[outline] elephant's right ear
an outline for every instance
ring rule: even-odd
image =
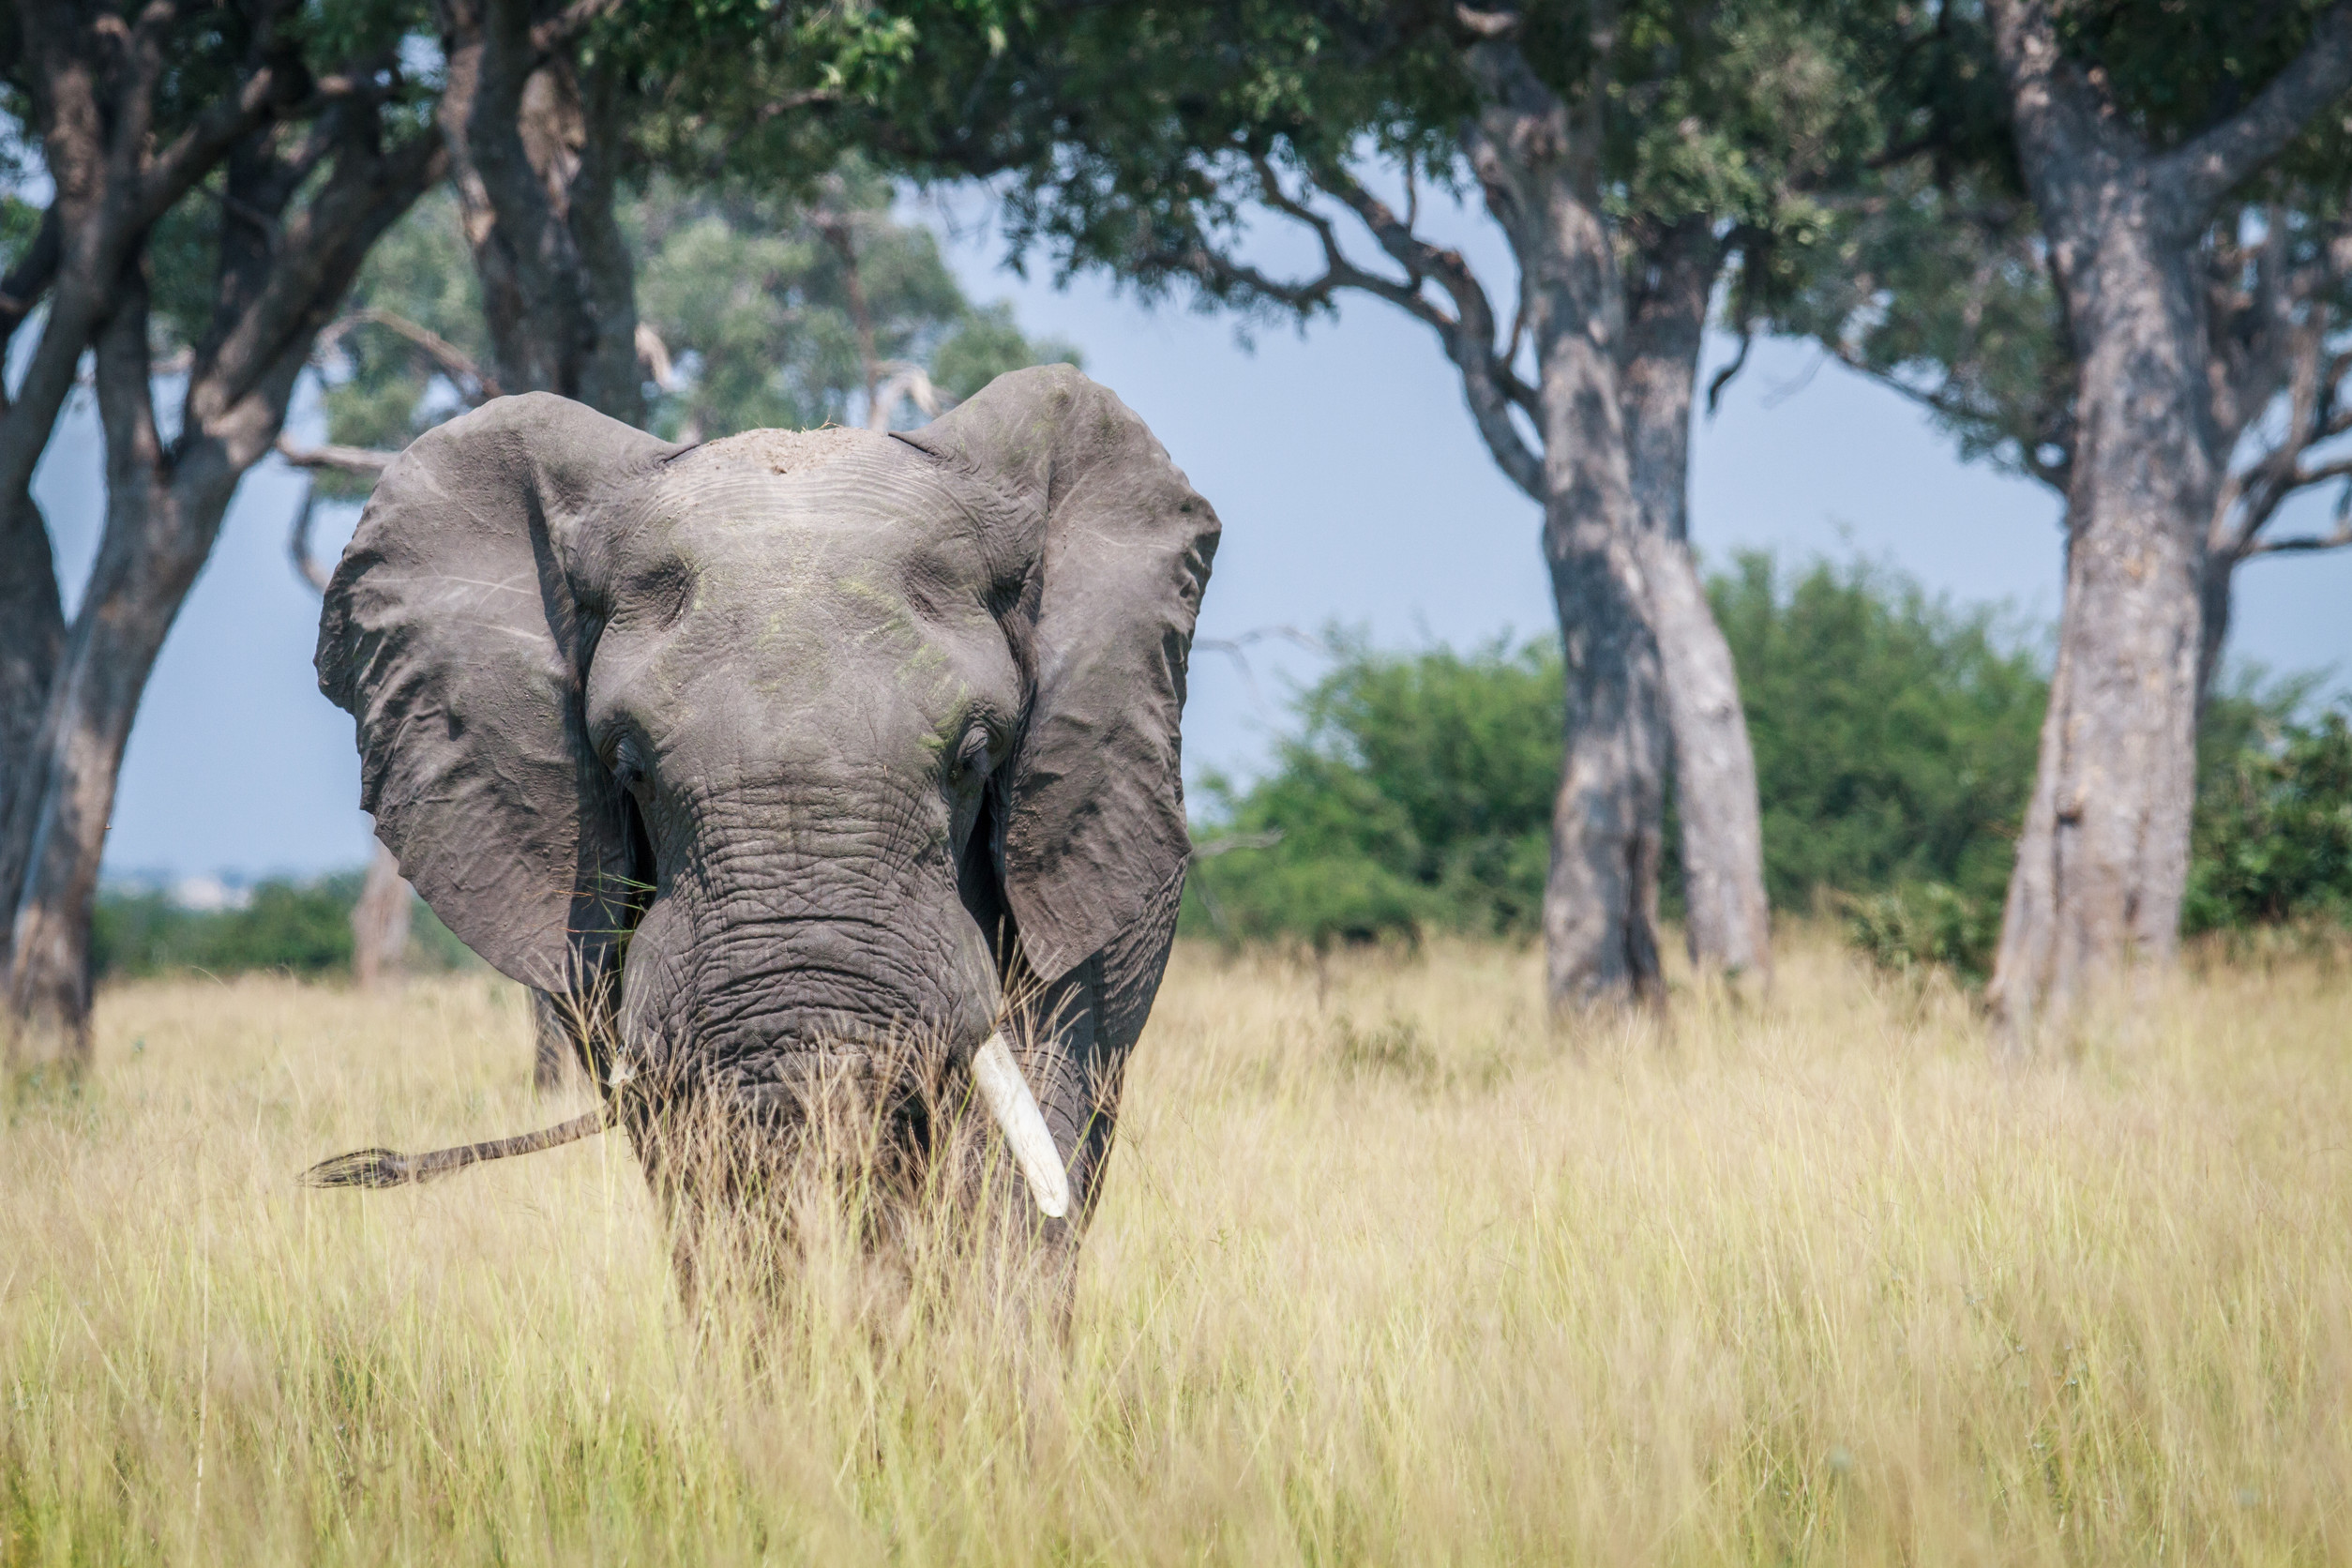
[[[605,608],[581,569],[612,522],[632,512],[638,491],[675,448],[560,396],[530,394],[498,400],[424,434],[384,471],[325,595],[316,662],[322,691],[356,718],[364,807],[417,892],[458,937],[497,969],[526,984],[557,988],[601,959],[628,918],[629,838],[625,794],[589,744],[581,701],[585,671]]]

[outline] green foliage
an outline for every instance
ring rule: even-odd
[[[1438,928],[1515,934],[1535,929],[1547,864],[1549,811],[1560,768],[1562,676],[1556,649],[1546,642],[1494,643],[1465,656],[1441,647],[1409,656],[1375,651],[1359,638],[1335,638],[1335,667],[1296,701],[1302,731],[1280,746],[1274,774],[1244,791],[1214,776],[1207,781],[1212,823],[1200,837],[1245,845],[1279,833],[1279,841],[1203,859],[1196,865],[1186,913],[1193,926],[1236,939],[1287,937],[1323,946]]]
[[[1856,945],[1890,971],[1945,970],[1972,984],[1986,977],[2036,757],[2048,685],[2035,643],[1989,610],[1961,611],[1881,566],[1818,563],[1791,575],[1764,554],[1742,553],[1708,586],[1739,672],[1758,776],[1767,892],[1775,908],[1834,910]],[[1527,936],[1538,930],[1560,748],[1561,667],[1549,641],[1396,654],[1334,636],[1333,669],[1294,701],[1297,732],[1279,746],[1271,773],[1245,788],[1211,775],[1184,913],[1186,930],[1233,941],[1289,940],[1320,947],[1449,931]],[[2300,722],[2314,683],[2241,671],[2209,696],[2200,745],[2200,803],[2187,931],[2352,917],[2352,709]]]
[[[1478,190],[1463,139],[1485,97],[1462,16],[1455,8],[1366,0],[1313,0],[1304,4],[1122,6],[1055,29],[1055,46],[1010,74],[1050,88],[1031,96],[1064,108],[1060,121],[1016,102],[999,143],[1018,144],[1006,211],[1017,248],[1042,244],[1064,268],[1103,267],[1147,296],[1174,292],[1269,318],[1334,308],[1328,291],[1288,287],[1242,263],[1271,215],[1285,224],[1353,176],[1380,188],[1410,216],[1427,184],[1465,196]],[[1867,82],[1887,68],[1879,54],[1904,39],[1881,22],[1878,0],[1741,0],[1708,7],[1640,0],[1608,9],[1575,3],[1515,9],[1513,54],[1567,106],[1572,126],[1598,125],[1599,181],[1610,217],[1631,244],[1695,219],[1722,236],[1742,302],[1779,290],[1792,268],[1783,252],[1807,249],[1825,229],[1841,186],[1883,140]],[[1615,40],[1605,61],[1593,58],[1595,31]],[[1499,278],[1486,285],[1499,300],[1513,291]]]
[[[1919,975],[1940,970],[1971,986],[1987,981],[1998,942],[2001,904],[1995,899],[1967,895],[1943,882],[1925,882],[1902,885],[1868,895],[1843,897],[1837,905],[1848,942],[1881,969],[1897,974]]]
[[[1928,881],[1949,884],[1966,897],[2000,900],[2033,768],[2047,686],[2038,655],[1988,611],[1960,612],[1892,572],[1868,565],[1817,564],[1792,580],[1766,555],[1745,552],[1710,584],[1711,600],[1738,668],[1759,780],[1768,897],[1777,908],[1805,908],[1818,888],[1858,892]]]
[[[812,188],[821,206],[727,187],[691,187],[662,178],[623,204],[623,225],[639,258],[639,313],[672,356],[673,379],[650,400],[650,423],[665,436],[713,438],[753,427],[807,428],[860,416],[867,385],[857,309],[865,309],[883,378],[905,367],[924,368],[948,400],[969,396],[1003,371],[1042,362],[1079,360],[1069,343],[1022,334],[1008,304],[976,307],[963,294],[930,230],[895,219],[890,184],[853,164]],[[486,364],[490,352],[477,277],[452,197],[441,191],[417,205],[370,253],[343,323],[320,355],[330,443],[391,451],[474,402],[483,384],[452,365]],[[369,479],[319,472],[321,497],[364,495]],[[830,220],[852,248],[861,297],[853,300],[844,256],[822,227]],[[453,354],[419,344],[417,328],[440,340]]]
[[[1809,908],[1821,895],[1859,895],[1857,935],[1889,958],[1980,970],[1988,952],[2033,761],[2046,686],[2035,654],[1987,612],[1960,613],[1884,569],[1820,564],[1791,577],[1762,555],[1742,555],[1710,589],[1740,671],[1759,776],[1768,890],[1778,908]],[[1549,642],[1406,655],[1379,652],[1359,640],[1338,640],[1334,669],[1297,699],[1298,734],[1279,748],[1273,772],[1245,790],[1212,776],[1199,840],[1233,846],[1195,865],[1188,928],[1234,940],[1291,939],[1319,945],[1448,930],[1530,935],[1538,928],[1560,750],[1560,663]]]
[[[1844,361],[1917,399],[1955,437],[1965,458],[1983,458],[2066,490],[2075,439],[2073,406],[2078,369],[2051,274],[2048,250],[2011,140],[2011,113],[1981,7],[1894,5],[1877,13],[1876,68],[1855,78],[1875,95],[1884,144],[1828,203],[1819,244],[1784,250],[1785,286],[1750,303],[1756,324],[1820,341]],[[2302,52],[2324,4],[2312,0],[2250,6],[2228,0],[2108,0],[2056,9],[2062,47],[2123,125],[2158,151],[2177,146],[2244,107]],[[2325,261],[2344,212],[2342,172],[2352,146],[2352,117],[2323,112],[2216,213],[2198,249],[2219,312],[2246,310],[2254,276],[2294,277],[2328,296],[2336,321],[2352,302],[2352,281]]]
[[[213,911],[183,909],[162,891],[103,891],[95,910],[91,950],[94,973],[102,980],[199,971],[220,975],[256,970],[279,970],[310,977],[349,972],[353,956],[352,914],[364,877],[354,870],[307,881],[271,879],[253,885],[246,908]],[[434,972],[471,967],[480,962],[419,902],[413,906],[407,961],[412,969]]]
[[[1840,568],[1822,562],[1789,580],[1768,556],[1746,552],[1709,585],[1715,614],[1734,652],[1757,768],[1768,897],[1780,909],[1825,904],[1840,910],[1853,942],[1883,965],[1901,971],[1938,965],[1977,980],[1988,972],[2016,836],[2032,776],[2048,686],[2036,653],[1988,611],[1959,611],[1892,573],[1859,562]]]
[[[977,309],[965,297],[929,230],[893,218],[891,185],[852,164],[821,188],[814,204],[737,190],[691,189],[663,180],[627,210],[641,263],[641,315],[663,339],[680,368],[679,383],[656,404],[654,427],[664,434],[713,437],[750,428],[809,428],[861,415],[867,368],[860,315],[882,382],[905,368],[924,369],[949,398],[966,397],[1004,370],[1050,360],[1077,363],[1077,351],[1059,340],[1032,340],[1019,332],[1008,305]]]
[[[2275,723],[2256,743],[2239,748],[2202,793],[2183,927],[2189,932],[2327,920],[2352,927],[2352,723],[2346,723],[2352,709],[2340,707],[2311,721]]]

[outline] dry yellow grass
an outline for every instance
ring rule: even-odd
[[[527,1093],[527,1014],[511,989],[478,977],[418,986],[389,1004],[272,979],[141,985],[105,996],[98,1078],[80,1098],[19,1093],[0,1136],[0,1562],[2309,1562],[2352,1556],[2352,979],[2311,963],[2184,977],[2068,1063],[2003,1074],[1953,999],[1871,981],[1826,942],[1799,932],[1768,1007],[1683,995],[1670,1036],[1635,1026],[1564,1044],[1542,1027],[1533,960],[1503,950],[1449,948],[1303,969],[1180,953],[1141,1053],[1067,1349],[1001,1353],[988,1330],[847,1319],[817,1290],[761,1336],[699,1334],[675,1304],[664,1247],[628,1150],[611,1138],[384,1196],[303,1192],[293,1173],[323,1154],[378,1140],[410,1148],[520,1129],[558,1112]]]

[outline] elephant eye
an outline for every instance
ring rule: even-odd
[[[985,724],[975,723],[968,728],[956,752],[953,767],[954,780],[960,785],[984,776],[992,770],[991,741],[989,731]]]

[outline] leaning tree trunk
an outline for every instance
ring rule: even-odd
[[[24,836],[23,882],[11,913],[8,1003],[16,1021],[10,1054],[19,1066],[57,1059],[79,1067],[89,1061],[89,934],[103,847],[125,747],[142,695],[162,643],[219,532],[238,475],[216,442],[189,441],[165,471],[148,394],[147,314],[142,286],[130,280],[98,343],[95,378],[107,450],[107,508],[98,555],[49,696],[29,771],[31,819]]]
[[[1548,991],[1556,1011],[1580,1011],[1601,1003],[1657,1000],[1663,990],[1656,924],[1666,738],[1660,712],[1662,676],[1657,642],[1647,621],[1637,542],[1621,520],[1594,515],[1573,494],[1546,507],[1545,543],[1562,638],[1567,684],[1565,759],[1552,819],[1552,854],[1543,907]]]
[[[1662,674],[1666,716],[1672,746],[1686,902],[1686,942],[1699,968],[1768,985],[1771,970],[1769,911],[1763,879],[1759,800],[1755,762],[1731,651],[1714,617],[1688,540],[1689,447],[1695,392],[1710,295],[1721,251],[1708,224],[1688,220],[1661,235],[1636,257],[1642,282],[1631,308],[1623,379],[1624,419],[1633,492],[1642,519],[1643,569]]]
[[[2077,393],[2078,445],[2068,501],[2066,583],[2059,643],[2035,780],[2010,886],[1990,996],[2020,1046],[2104,974],[2173,956],[2187,876],[2194,789],[2195,735],[2203,674],[2210,666],[2203,599],[2209,592],[2206,530],[2224,476],[2198,399],[2205,359],[2199,301],[2185,254],[2165,254],[2148,241],[2149,224],[2127,212],[2104,223],[2099,249],[2082,260],[2069,297],[2072,328],[2084,349]]]

